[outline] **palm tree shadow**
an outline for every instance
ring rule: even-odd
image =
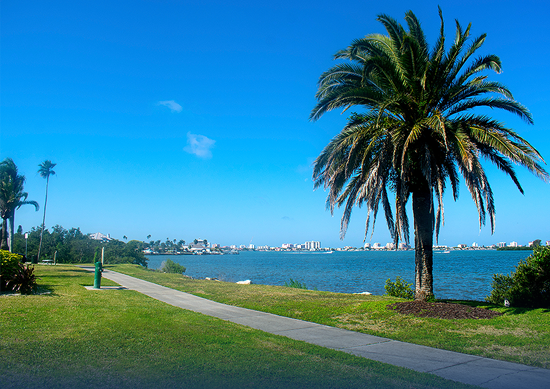
[[[466,305],[474,307],[494,310],[498,310],[506,315],[516,315],[525,314],[529,313],[533,311],[538,311],[541,313],[550,313],[550,308],[548,307],[528,308],[530,307],[504,307],[500,305],[495,304],[483,301],[469,300],[461,300],[445,299],[443,300],[437,300],[437,302],[449,303]]]

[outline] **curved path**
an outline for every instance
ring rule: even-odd
[[[171,305],[247,326],[270,333],[283,336],[378,361],[436,375],[446,379],[479,386],[484,388],[507,389],[527,388],[532,389],[550,389],[550,370],[428,347],[389,339],[266,313],[219,303],[109,270],[105,270],[102,276],[126,288],[137,291],[148,296]],[[89,271],[94,269],[90,267],[82,267]]]

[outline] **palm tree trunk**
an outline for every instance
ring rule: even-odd
[[[9,251],[12,252],[13,252],[13,247],[14,227],[14,213],[9,219],[9,230],[8,243]]]
[[[412,193],[412,204],[414,221],[415,239],[415,281],[416,285],[415,292],[415,299],[424,301],[433,296],[433,243],[434,217],[432,199],[432,194],[429,185],[425,182],[420,189]]]
[[[7,218],[2,220],[2,228],[0,245],[0,249],[3,250],[8,250],[8,220]]]
[[[47,176],[47,183],[46,188],[45,201],[43,217],[42,229],[41,230],[39,246],[38,252],[37,261],[40,261],[41,248],[43,235],[45,227],[46,208],[47,206],[48,189],[49,181],[49,176]]]

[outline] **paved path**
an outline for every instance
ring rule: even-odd
[[[125,287],[139,292],[158,300],[178,307],[247,326],[270,333],[283,336],[378,361],[436,375],[446,379],[493,389],[516,389],[520,388],[537,389],[550,389],[550,370],[545,369],[422,346],[318,324],[219,303],[109,270],[105,270],[102,276]]]

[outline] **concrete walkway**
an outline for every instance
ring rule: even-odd
[[[378,361],[436,375],[446,379],[479,386],[484,388],[505,389],[527,388],[532,389],[550,389],[550,370],[427,347],[299,320],[219,303],[109,270],[105,270],[102,276],[126,288],[137,291],[148,296],[171,305],[253,328],[270,333],[283,336]],[[83,267],[87,270],[94,270],[90,267]]]

